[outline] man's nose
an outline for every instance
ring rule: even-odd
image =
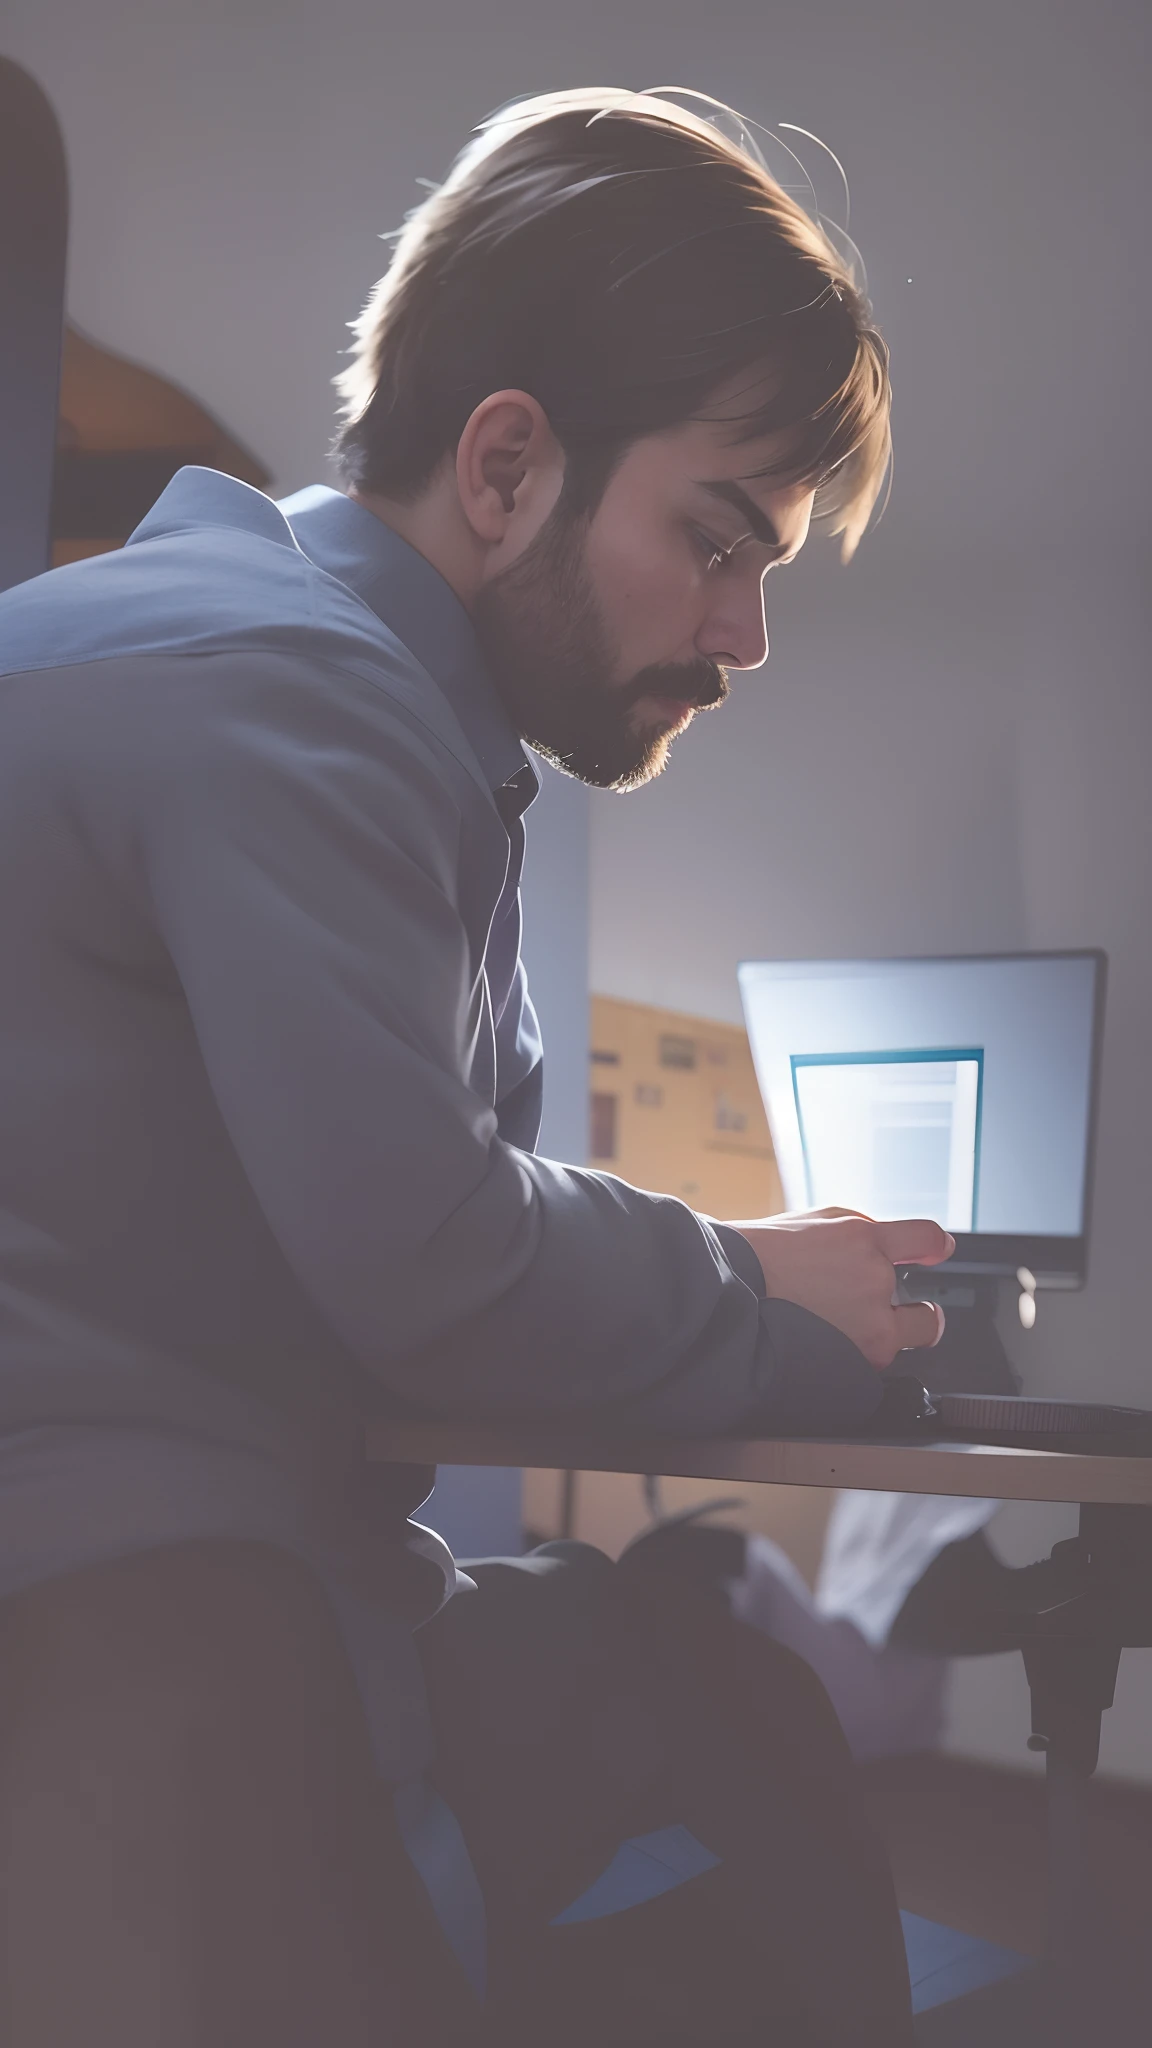
[[[739,602],[731,599],[708,618],[696,642],[698,651],[714,662],[728,668],[743,670],[756,669],[766,661],[769,649],[762,587],[758,586],[754,594]]]

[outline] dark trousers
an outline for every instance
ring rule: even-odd
[[[846,1746],[821,1686],[802,1663],[689,1591],[641,1579],[588,1552],[475,1566],[478,1591],[455,1599],[419,1636],[439,1748],[434,1778],[461,1821],[486,1896],[490,1945],[490,1998],[478,2011],[397,1837],[389,1796],[374,1775],[356,1689],[324,1597],[300,1565],[256,1545],[176,1547],[73,1575],[6,1602],[0,1615],[0,2037],[6,2048],[419,2048],[770,2048],[906,2048],[912,2037],[900,1931],[886,1862],[864,1819]],[[607,1918],[559,1928],[549,1924],[605,1867],[622,1839],[679,1822],[721,1861],[664,1896]]]

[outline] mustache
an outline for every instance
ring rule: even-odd
[[[702,657],[696,662],[678,664],[651,664],[638,672],[627,686],[626,703],[633,704],[648,696],[669,698],[701,710],[718,706],[726,700],[730,691],[729,675],[725,668]]]

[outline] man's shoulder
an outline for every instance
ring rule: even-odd
[[[125,547],[52,570],[0,595],[0,672],[6,674],[150,654],[201,655],[255,651],[374,663],[382,672],[415,667],[414,658],[359,599],[294,548],[279,543],[264,532],[236,526],[201,524],[182,530],[141,531]]]
[[[282,527],[287,540],[274,536],[268,524],[200,523],[148,532],[148,521],[127,547],[52,570],[0,595],[0,676],[108,665],[116,672],[172,673],[171,664],[190,658],[242,683],[279,674],[298,693],[314,688],[336,719],[340,715],[340,677],[355,685],[368,721],[383,742],[390,730],[421,730],[435,754],[450,760],[489,796],[479,765],[446,698],[412,653],[365,603],[301,552],[277,508],[261,498],[260,504]]]

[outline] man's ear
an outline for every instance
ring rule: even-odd
[[[558,499],[563,482],[564,456],[541,405],[530,395],[514,390],[489,395],[472,413],[461,436],[456,453],[456,476],[461,509],[476,538],[500,556],[500,567],[513,559],[534,539]]]

